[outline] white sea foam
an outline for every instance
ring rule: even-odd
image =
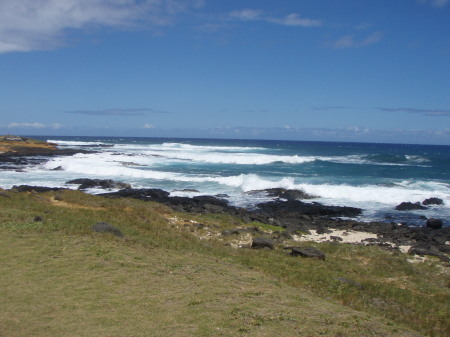
[[[431,161],[427,158],[420,156],[411,155],[407,155],[405,156],[408,161],[412,163],[424,163],[429,162]]]
[[[418,156],[405,156],[407,162],[399,163],[376,161],[372,160],[363,155],[325,156],[278,155],[264,152],[277,150],[260,147],[215,146],[213,145],[196,145],[180,143],[144,144],[135,143],[129,144],[114,144],[114,151],[121,151],[127,154],[150,156],[155,156],[171,160],[185,160],[202,163],[221,164],[250,165],[265,165],[275,163],[302,164],[317,161],[315,160],[344,164],[369,165],[404,166],[422,164],[428,162],[428,159]],[[51,140],[51,141],[63,146],[97,146],[108,145],[107,143],[99,142],[65,141],[63,140]]]
[[[264,154],[226,153],[204,153],[188,152],[166,153],[164,154],[148,151],[147,155],[161,155],[169,159],[183,160],[187,160],[195,162],[218,164],[256,165],[262,165],[280,162],[280,163],[301,164],[314,161],[315,157],[285,156],[281,156]]]
[[[429,160],[425,158],[417,156],[405,156],[406,160],[405,162],[399,162],[399,163],[384,161],[375,161],[368,158],[364,155],[349,155],[345,156],[320,156],[315,158],[318,160],[342,164],[370,165],[389,166],[418,166],[416,165],[429,162]]]
[[[306,182],[301,176],[289,177],[262,176],[254,174],[244,174],[229,176],[222,176],[218,174],[205,174],[170,172],[162,169],[165,162],[161,163],[161,158],[149,156],[135,156],[119,155],[107,152],[90,154],[78,154],[71,157],[56,157],[42,166],[46,170],[52,170],[58,167],[62,168],[66,174],[84,176],[92,176],[108,178],[115,177],[125,180],[130,179],[150,179],[159,181],[186,182],[195,184],[208,183],[213,183],[244,192],[279,187],[289,189],[303,189],[306,193],[330,200],[336,203],[348,205],[352,204],[375,203],[389,205],[395,205],[405,201],[418,202],[430,197],[437,197],[443,199],[450,206],[450,188],[448,184],[430,181],[411,181],[407,180],[395,182],[389,186],[370,185],[356,186],[345,184],[314,184]],[[185,156],[179,156],[170,159],[184,160],[188,159],[213,163],[260,163],[273,161],[272,156],[262,155],[218,157],[189,153]]]
[[[55,143],[59,145],[68,146],[88,146],[92,145],[93,146],[104,145],[108,145],[108,144],[101,142],[91,142],[73,141],[55,140],[48,139],[47,142]]]
[[[436,197],[446,200],[446,204],[449,205],[450,199],[450,190],[440,185],[441,189],[421,189],[410,186],[409,188],[377,186],[377,185],[356,186],[344,185],[333,185],[323,184],[319,185],[303,184],[299,184],[295,186],[304,190],[308,193],[313,195],[317,195],[322,198],[331,199],[336,203],[345,205],[346,204],[362,203],[366,204],[375,203],[389,205],[396,205],[402,202],[408,201],[413,202],[420,202],[427,198]]]
[[[163,148],[181,149],[185,150],[196,151],[252,151],[267,150],[266,148],[260,147],[243,147],[229,146],[207,145],[196,145],[180,143],[164,143],[160,146]]]

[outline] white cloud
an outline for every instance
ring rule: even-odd
[[[448,2],[448,0],[435,0],[431,3],[433,3],[433,6],[438,7],[444,7]]]
[[[238,19],[243,21],[260,20],[262,15],[262,11],[258,10],[250,9],[244,9],[242,10],[234,11],[229,14],[233,18]]]
[[[355,45],[354,36],[352,35],[345,35],[334,42],[333,46],[336,48],[347,48],[354,47]]]
[[[144,124],[143,128],[146,129],[153,129],[156,127],[154,125],[150,124]]]
[[[313,19],[300,17],[298,13],[292,13],[284,17],[275,17],[265,16],[261,10],[251,9],[245,9],[241,10],[234,11],[229,14],[231,18],[243,21],[264,21],[277,24],[288,26],[296,26],[307,27],[320,26],[322,25],[321,21]]]
[[[175,14],[185,11],[192,7],[197,8],[203,5],[203,0],[190,0],[186,1],[176,0],[0,0],[0,53],[51,49],[64,44],[64,33],[71,29],[83,29],[89,27],[107,26],[108,27],[123,28],[135,26],[141,24],[162,26],[170,24]]]
[[[361,43],[362,46],[373,44],[379,42],[382,38],[383,34],[380,32],[374,32],[374,33],[365,38]]]
[[[13,122],[7,125],[8,128],[45,128],[46,126],[45,124],[34,122],[36,123],[19,123]]]
[[[354,35],[352,34],[345,35],[338,39],[332,44],[334,48],[339,48],[337,49],[346,48],[353,48],[366,46],[377,43],[381,40],[383,36],[383,32],[375,32],[371,34],[362,39],[356,39]]]
[[[421,3],[429,3],[434,7],[438,8],[442,8],[450,1],[448,0],[417,0]]]
[[[45,128],[50,129],[60,129],[64,127],[64,125],[57,123],[50,124],[48,125],[41,123],[36,122],[32,123],[20,123],[12,122],[7,125],[7,129],[22,128],[45,129]]]
[[[394,108],[379,107],[377,109],[388,112],[402,112],[413,113],[417,113],[429,116],[450,116],[450,109],[429,109],[431,108],[423,109],[406,107]]]
[[[294,13],[293,13],[281,18],[268,18],[267,21],[284,25],[289,26],[297,26],[308,27],[321,26],[321,22],[318,20],[311,19],[307,18],[301,18],[298,14]]]

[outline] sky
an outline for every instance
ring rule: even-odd
[[[450,0],[115,0],[0,0],[0,134],[36,135],[177,137],[338,141],[436,144],[450,145]]]

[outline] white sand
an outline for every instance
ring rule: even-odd
[[[331,242],[334,240],[330,237],[333,236],[339,237],[343,240],[336,241],[338,242],[352,244],[358,244],[369,245],[371,241],[364,241],[370,239],[376,239],[378,238],[377,234],[366,232],[347,230],[329,229],[331,233],[318,234],[316,230],[310,230],[310,234],[298,236],[296,235],[292,238],[296,241],[301,242],[309,241],[318,242]],[[408,246],[397,246],[392,243],[388,243],[393,247],[398,247],[404,254],[412,247]]]
[[[330,236],[336,236],[342,238],[342,241],[339,240],[338,242],[346,243],[359,244],[364,244],[363,240],[370,239],[376,239],[378,238],[377,234],[371,233],[354,231],[350,230],[346,230],[330,229],[331,233],[317,234],[317,230],[310,230],[310,234],[299,236],[294,236],[294,241],[303,241],[326,242],[330,242],[334,240]]]

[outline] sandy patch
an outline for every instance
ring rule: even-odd
[[[330,237],[334,236],[343,239],[338,241],[343,243],[358,244],[365,244],[364,240],[371,239],[376,239],[378,238],[377,234],[364,232],[360,232],[349,230],[344,230],[330,229],[331,233],[318,234],[316,230],[310,230],[311,234],[298,236],[294,236],[294,240],[301,242],[305,241],[324,242],[330,242],[335,241]]]
[[[316,230],[310,230],[311,234],[298,236],[297,235],[293,236],[294,241],[303,242],[307,241],[320,242],[331,242],[336,241],[331,237],[333,236],[341,238],[343,240],[336,240],[341,243],[355,244],[370,245],[373,239],[378,239],[378,235],[373,233],[347,230],[330,229],[331,233],[322,234],[318,234]],[[398,246],[393,243],[385,242],[389,245],[394,248],[398,248],[402,253],[407,253],[412,246]]]

